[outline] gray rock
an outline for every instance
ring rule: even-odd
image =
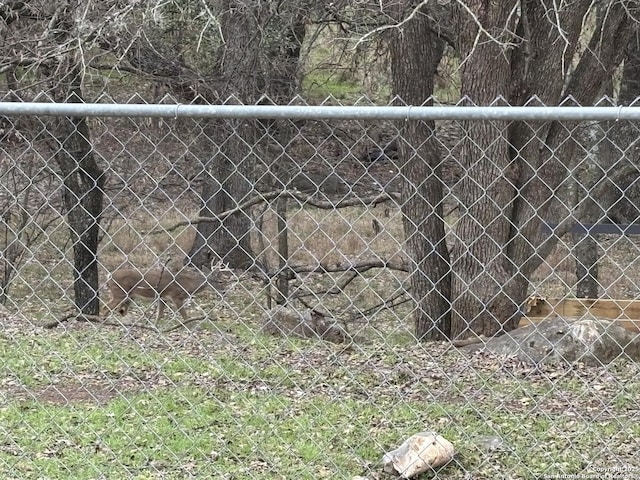
[[[511,331],[499,337],[490,338],[486,343],[465,346],[460,349],[469,352],[486,351],[501,355],[516,356],[521,360],[536,364],[570,363],[581,362],[588,365],[599,365],[606,364],[622,356],[626,357],[634,361],[640,361],[640,336],[618,325],[611,321],[590,316],[585,316],[579,319],[552,318]]]

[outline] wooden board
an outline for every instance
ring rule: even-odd
[[[521,319],[520,326],[536,323],[549,316],[580,317],[588,313],[599,318],[611,319],[630,331],[640,332],[640,301],[636,300],[594,299],[554,299],[536,298],[535,301],[529,300],[529,312]]]

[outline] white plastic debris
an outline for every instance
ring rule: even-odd
[[[403,478],[409,479],[427,471],[437,468],[446,464],[452,460],[455,454],[455,450],[453,446],[449,441],[433,432],[420,432],[405,440],[401,446],[395,450],[385,453],[383,457],[383,467],[385,472],[399,475]]]

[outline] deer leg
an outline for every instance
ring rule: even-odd
[[[119,308],[118,310],[121,316],[125,316],[127,314],[129,306],[131,302],[131,300],[127,298],[120,303]]]
[[[122,317],[127,313],[130,302],[129,293],[121,286],[112,280],[107,283],[107,289],[110,297],[106,305],[107,311],[108,309],[107,315],[111,315],[116,310]]]
[[[160,326],[160,321],[163,315],[165,307],[165,303],[162,297],[158,297],[158,303],[156,319],[156,326]]]
[[[187,309],[189,301],[189,297],[182,297],[184,298],[176,299],[174,297],[174,303],[176,304],[178,313],[180,314],[182,318],[185,322],[189,319]]]

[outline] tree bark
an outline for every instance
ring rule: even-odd
[[[250,161],[252,153],[248,143],[241,136],[242,127],[239,121],[224,121],[228,135],[226,141],[219,136],[221,128],[209,128],[204,130],[204,134],[212,137],[206,141],[211,144],[212,159],[205,161],[201,181],[201,197],[203,205],[199,216],[214,217],[218,214],[236,207],[250,196],[252,190]],[[221,261],[233,268],[244,269],[253,264],[253,254],[250,239],[252,221],[247,212],[241,211],[216,222],[202,222],[198,224],[195,238],[188,255],[188,262],[198,267],[211,267]]]
[[[460,195],[462,216],[455,233],[459,239],[453,251],[453,305],[452,336],[462,338],[476,334],[493,335],[516,327],[519,319],[519,308],[528,294],[528,280],[556,243],[558,238],[546,234],[542,228],[543,222],[571,220],[573,213],[561,205],[567,205],[567,182],[573,169],[575,145],[572,134],[575,124],[552,122],[548,124],[485,122],[466,122],[462,158],[467,176],[461,183]],[[458,51],[463,59],[462,76],[462,93],[478,104],[490,104],[500,95],[510,91],[509,104],[521,104],[534,94],[545,104],[559,104],[562,96],[572,94],[578,104],[588,105],[593,102],[605,81],[620,62],[637,14],[637,2],[611,2],[607,15],[595,24],[589,44],[578,61],[574,58],[585,14],[592,5],[591,0],[581,0],[549,12],[550,4],[534,1],[483,2],[478,0],[466,3],[468,9],[459,9]],[[520,5],[520,16],[513,15]],[[552,13],[556,21],[549,20]]]
[[[555,218],[561,221],[572,218],[572,212],[554,205],[554,200],[566,190],[566,182],[574,167],[575,142],[571,135],[576,123],[564,123],[552,122],[546,130],[540,128],[537,134],[540,138],[522,151],[521,171],[527,173],[520,178],[521,189],[514,212],[513,223],[518,226],[507,252],[513,264],[521,266],[520,270],[523,279],[527,280],[557,243],[558,237],[546,235],[541,227],[542,222]],[[625,49],[634,31],[638,10],[638,2],[612,2],[611,6],[594,27],[589,46],[581,56],[567,83],[566,88],[554,102],[558,104],[563,96],[571,95],[579,105],[590,105],[595,101],[602,88],[622,61]],[[533,135],[531,126],[522,124],[510,134],[515,147],[522,145]],[[526,280],[515,290],[526,290]],[[574,20],[575,28],[579,30],[581,22]],[[571,38],[577,38],[577,34],[566,33]],[[584,0],[579,3],[591,4],[590,0]]]
[[[100,231],[99,226],[103,208],[104,186],[104,173],[95,160],[89,128],[85,118],[79,117],[62,117],[53,122],[56,139],[54,158],[59,167],[64,187],[62,191],[73,249],[73,277],[75,306],[84,315],[99,315],[99,282],[97,253]],[[82,87],[83,72],[80,54],[76,49],[55,57],[59,63],[52,69],[51,64],[43,63],[39,70],[51,86],[50,91],[56,100],[62,102],[83,102]],[[58,3],[57,10],[51,19],[53,35],[58,45],[73,44],[77,39],[76,15],[79,3],[67,1]]]
[[[0,29],[4,43],[0,51],[0,66],[7,72],[6,81],[12,92],[12,100],[29,101],[45,96],[56,102],[83,102],[82,81],[84,77],[85,53],[93,48],[85,33],[96,25],[89,21],[81,1],[61,0],[57,2],[0,2],[0,17],[5,21]],[[56,117],[46,121],[46,130],[42,131],[44,119],[40,119],[24,130],[30,134],[29,144],[33,149],[42,139],[49,145],[52,159],[58,166],[57,174],[62,184],[61,192],[73,249],[73,276],[74,302],[78,310],[84,315],[98,315],[100,305],[98,296],[99,286],[97,253],[99,238],[99,225],[103,209],[104,181],[103,173],[94,156],[89,127],[86,120],[80,117]]]
[[[598,243],[592,234],[574,234],[574,245],[573,249],[576,260],[576,275],[577,279],[576,294],[576,298],[599,298],[598,268],[598,261],[600,257],[598,247]]]
[[[104,185],[104,173],[95,160],[91,143],[89,129],[85,118],[60,118],[55,132],[61,147],[55,155],[55,159],[59,167],[64,186],[62,194],[71,236],[73,251],[73,272],[75,305],[80,312],[87,315],[99,315],[99,286],[97,252],[99,240],[99,225],[103,207]],[[80,94],[80,69],[75,67],[71,80],[71,95],[67,101],[76,102],[82,101]]]
[[[221,30],[224,41],[219,57],[218,69],[224,81],[221,94],[233,96],[232,102],[253,104],[261,100],[261,95],[268,95],[274,101],[288,101],[295,89],[299,56],[304,35],[305,17],[299,13],[289,18],[273,16],[265,10],[265,5],[247,0],[224,0],[221,18]],[[210,124],[204,131],[209,138],[205,140],[213,151],[218,150],[211,162],[205,162],[201,194],[203,204],[200,216],[211,216],[237,206],[253,191],[258,139],[261,125],[258,121],[236,121],[228,120]],[[189,261],[197,266],[207,265],[219,258],[225,263],[234,268],[246,269],[255,263],[250,239],[253,222],[248,212],[239,212],[219,222],[199,224],[194,242],[189,253]],[[271,37],[275,26],[268,23],[279,18],[279,43]]]
[[[637,98],[640,93],[640,33],[637,29],[631,36],[625,52],[625,57],[622,80],[621,80],[618,104],[625,105],[631,105]]]
[[[491,336],[500,331],[514,328],[518,320],[514,315],[519,308],[504,287],[513,276],[514,267],[504,260],[511,228],[513,201],[518,172],[511,161],[508,141],[506,137],[507,122],[463,121],[463,130],[466,134],[463,142],[461,158],[465,173],[460,183],[458,193],[461,216],[456,229],[456,241],[452,252],[454,275],[452,285],[453,304],[452,321],[452,336],[459,338],[470,336],[474,332]],[[518,3],[514,0],[502,2],[471,1],[466,3],[487,32],[503,32],[497,38],[503,45],[487,38],[486,33],[480,32],[476,22],[468,17],[459,35],[458,48],[464,61],[462,72],[462,95],[468,95],[473,103],[485,105],[490,104],[510,88],[511,74],[511,49],[506,46],[514,40],[515,25],[508,17]]]
[[[580,220],[583,225],[595,225],[603,219],[603,212],[607,210],[610,205],[603,205],[607,198],[592,199],[594,186],[602,181],[602,170],[597,166],[606,164],[611,165],[613,150],[606,133],[597,125],[592,125],[583,140],[590,149],[590,153],[581,164],[576,166],[578,174],[573,176],[575,180],[575,208],[580,204],[585,204],[584,212]],[[572,234],[575,263],[576,283],[575,292],[576,298],[598,298],[600,289],[599,278],[599,269],[600,251],[595,234],[581,232]],[[613,78],[609,77],[603,85],[602,92],[598,95],[613,98]],[[600,4],[597,8],[597,15],[600,23],[603,16],[608,14],[606,5]]]
[[[212,216],[237,206],[250,195],[252,188],[252,141],[247,138],[251,138],[255,127],[252,123],[235,120],[210,121],[203,130],[205,137],[204,142],[211,150],[202,152],[204,156],[212,155],[210,160],[204,162],[201,195],[202,203],[201,216]],[[223,94],[236,97],[230,103],[251,103],[260,89],[257,84],[260,60],[260,50],[259,9],[246,0],[224,0],[222,4],[220,27],[224,42],[219,53],[218,68],[225,81]],[[253,262],[253,254],[250,241],[251,219],[246,212],[239,212],[219,222],[198,224],[196,235],[189,254],[189,262],[199,267],[210,266],[219,259],[233,268],[248,268]]]
[[[586,190],[587,198],[578,199],[588,204],[581,219],[583,223],[592,225],[602,220],[613,204],[621,199],[619,192],[632,183],[628,178],[634,174],[627,175],[624,182],[616,182],[609,178],[602,179],[602,172],[628,167],[627,162],[637,161],[637,157],[633,160],[629,146],[637,140],[636,127],[629,122],[609,122],[604,131],[598,130],[596,134],[597,142],[597,151],[593,153],[596,165],[592,165],[588,158],[587,171],[576,176],[582,188],[577,189],[578,193]],[[576,297],[581,298],[598,298],[600,286],[598,279],[600,251],[597,239],[591,234],[581,234],[573,233],[576,264]],[[631,105],[640,94],[640,39],[637,30],[631,34],[625,53],[624,64],[618,100],[618,105]],[[607,182],[607,189],[603,195],[593,198],[595,184]],[[609,78],[604,93],[610,97],[614,94],[612,78]],[[624,151],[628,153],[620,164],[619,151]],[[625,219],[619,223],[636,222],[635,218]],[[608,11],[601,7],[600,16],[608,15]],[[638,170],[631,168],[631,172]]]
[[[435,125],[433,121],[419,122],[403,122],[400,127],[399,153],[397,163],[402,178],[401,201],[406,252],[411,261],[411,292],[416,308],[414,312],[415,336],[421,340],[441,340],[449,338],[451,315],[450,301],[451,287],[449,255],[445,239],[444,214],[444,182],[442,178],[442,161],[435,135]],[[404,103],[412,105],[430,105],[434,87],[434,77],[444,49],[444,43],[428,25],[425,15],[420,14],[405,23],[402,28],[394,32],[391,44],[391,64],[394,94],[398,95]],[[415,7],[414,2],[405,2],[399,18]]]

